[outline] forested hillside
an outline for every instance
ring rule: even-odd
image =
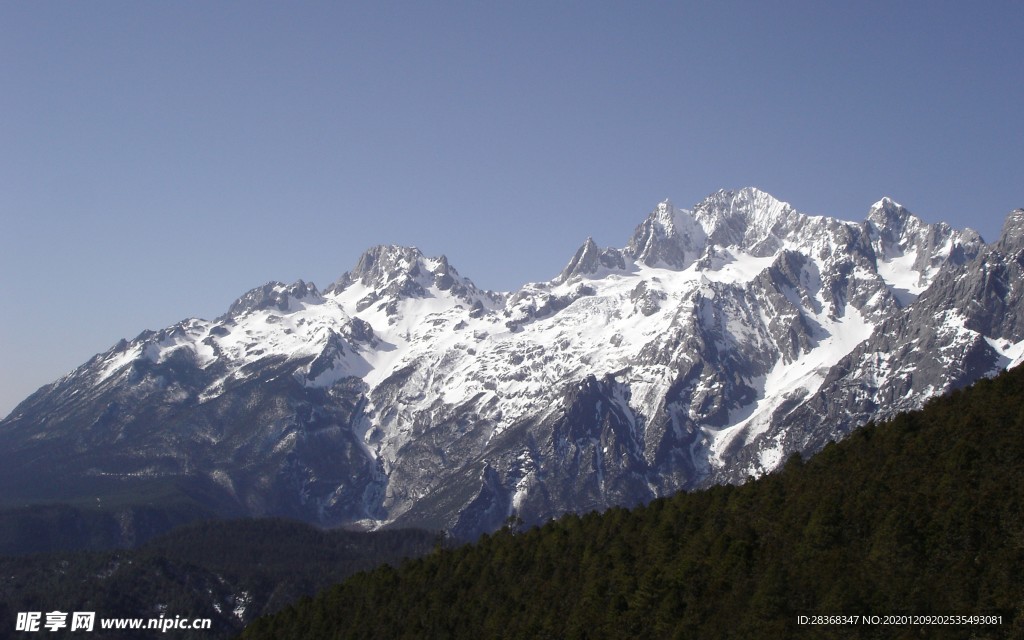
[[[18,611],[93,611],[103,618],[178,616],[211,619],[213,630],[159,633],[155,637],[216,639],[235,635],[247,621],[330,586],[361,570],[367,570],[385,562],[397,565],[405,558],[423,555],[435,546],[437,534],[414,530],[373,532],[323,531],[306,524],[276,519],[227,521],[209,521],[180,528],[134,550],[70,553],[0,558],[0,639],[13,632]],[[126,631],[102,631],[97,628],[89,637],[127,638]],[[24,633],[21,638],[40,634]]]
[[[862,429],[805,462],[794,455],[779,472],[738,487],[726,486],[654,501],[642,508],[564,517],[539,528],[521,532],[512,527],[467,546],[438,552],[396,568],[386,567],[360,574],[322,594],[255,622],[242,635],[247,640],[302,638],[784,638],[1007,638],[1024,636],[1024,366],[929,403],[923,410]],[[1000,624],[870,624],[863,617],[896,615],[999,616]],[[825,626],[800,625],[798,616],[857,615],[856,623]]]

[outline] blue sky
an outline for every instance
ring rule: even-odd
[[[604,246],[623,246],[634,228],[661,198],[689,207],[716,189],[756,185],[805,212],[861,221],[872,203],[888,194],[927,221],[974,227],[992,242],[1009,210],[1024,205],[1024,53],[1024,5],[1019,2],[548,2],[3,2],[0,14],[0,416],[33,391],[124,338],[192,316],[216,317],[240,294],[267,281],[305,279],[323,287],[354,265],[362,250],[379,243],[416,245],[429,255],[446,254],[458,270],[484,287],[507,290],[555,276],[588,234]]]

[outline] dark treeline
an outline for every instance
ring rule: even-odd
[[[364,638],[1005,638],[1024,637],[1024,367],[931,402],[924,410],[862,429],[805,462],[795,455],[778,472],[740,487],[727,486],[655,501],[643,508],[568,516],[527,532],[508,529],[464,547],[441,550],[397,568],[385,567],[357,575],[312,599],[308,598],[246,628],[245,640]],[[850,624],[845,626],[800,626],[798,615],[1001,615],[1001,625]]]
[[[0,497],[0,556],[37,554],[72,551],[96,551],[133,548],[174,529],[191,523],[218,518],[244,517],[242,510],[219,496],[220,488],[211,479],[200,477],[164,477],[140,478],[108,477],[77,473],[65,469],[66,475],[60,478],[40,478],[40,486],[26,487],[25,482],[14,481],[3,473],[9,472],[0,460],[0,486],[6,490]],[[54,503],[54,496],[60,496],[63,502]]]
[[[66,504],[43,504],[14,508],[0,509],[0,555],[23,555],[65,551],[94,551],[137,546],[158,535],[188,523],[217,517],[213,513],[186,502],[154,506],[141,502],[137,504],[108,509]]]
[[[438,535],[424,531],[406,530],[372,532],[324,531],[302,523],[276,519],[209,521],[182,527],[133,550],[0,557],[0,638],[13,636],[17,612],[92,611],[105,618],[130,617],[157,618],[162,614],[170,617],[207,618],[213,620],[213,631],[157,633],[158,637],[215,639],[236,635],[245,622],[333,585],[356,572],[371,569],[383,563],[399,564],[403,559],[424,555],[438,545]],[[112,631],[105,635],[97,629],[89,637],[125,638],[127,631]],[[52,634],[45,630],[25,636]]]

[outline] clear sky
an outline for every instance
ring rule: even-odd
[[[555,276],[589,234],[602,246],[624,246],[635,226],[665,197],[686,208],[717,189],[757,186],[805,212],[862,221],[872,203],[888,194],[927,221],[974,227],[992,242],[1009,210],[1024,205],[1024,2],[733,2],[720,0],[693,2],[256,2],[12,2],[0,2],[0,413],[117,341],[191,317],[215,318],[242,292],[271,280],[305,279],[323,287],[352,267],[363,250],[377,243],[416,245],[429,255],[446,254],[457,269],[483,287],[504,290]]]

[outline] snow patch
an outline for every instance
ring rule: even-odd
[[[710,440],[711,463],[719,468],[725,464],[724,454],[736,438],[743,437],[742,444],[748,444],[769,428],[775,411],[786,399],[810,396],[819,389],[829,370],[872,333],[874,327],[853,305],[847,304],[844,315],[833,319],[825,312],[816,317],[824,330],[823,338],[810,350],[791,362],[780,358],[764,379],[751,381],[751,385],[760,390],[754,402],[729,415],[731,426],[721,429],[703,428]],[[781,458],[764,452],[763,459],[777,465]],[[765,466],[764,471],[771,471],[775,466]]]
[[[915,300],[927,287],[922,273],[913,267],[918,257],[918,251],[914,249],[899,256],[885,260],[878,260],[876,264],[878,273],[902,306],[906,306]]]
[[[985,337],[985,340],[999,356],[1000,360],[997,366],[1000,369],[1012,369],[1024,362],[1024,340],[1014,343],[1008,340],[1002,339],[994,339]]]
[[[98,384],[104,381],[140,357],[143,351],[143,344],[134,344],[132,347],[121,352],[113,354],[105,360],[103,368],[97,375],[94,383]]]

